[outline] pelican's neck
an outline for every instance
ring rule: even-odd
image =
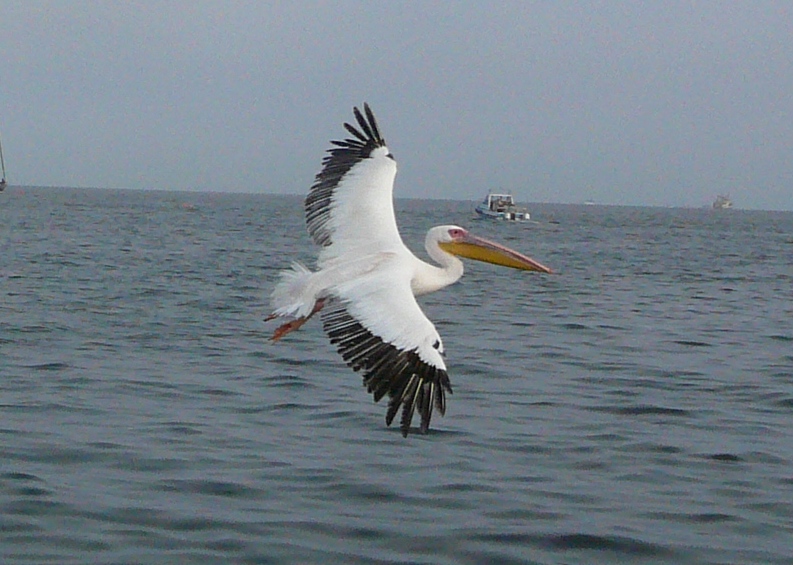
[[[462,277],[464,270],[463,262],[453,255],[444,251],[438,246],[437,241],[428,237],[425,243],[426,251],[431,258],[441,266],[439,267],[421,261],[411,284],[414,295],[426,294],[437,291],[456,282]]]

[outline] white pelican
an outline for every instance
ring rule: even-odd
[[[294,262],[291,270],[284,271],[272,294],[273,313],[266,320],[282,317],[289,319],[274,332],[273,342],[299,327],[321,309],[324,329],[348,365],[363,375],[363,381],[377,403],[386,393],[390,397],[385,423],[390,426],[401,405],[401,433],[407,437],[416,408],[421,416],[421,432],[427,433],[434,406],[443,416],[446,406],[445,393],[452,391],[443,357],[444,349],[439,334],[418,305],[415,296],[433,292],[456,282],[463,275],[463,264],[457,256],[530,271],[551,272],[548,268],[526,256],[502,246],[474,236],[461,227],[450,225],[435,227],[428,231],[425,242],[427,253],[440,267],[429,264],[417,258],[404,244],[397,229],[392,194],[397,169],[395,160],[379,131],[374,115],[366,103],[363,115],[357,107],[353,110],[359,129],[345,122],[344,127],[354,138],[333,142],[305,202],[308,233],[321,248],[316,272]]]

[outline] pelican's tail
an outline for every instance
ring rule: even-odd
[[[317,300],[316,294],[312,288],[312,272],[302,264],[294,262],[289,270],[285,270],[280,273],[280,280],[275,287],[271,295],[271,305],[274,311],[267,319],[279,317],[290,317],[299,318],[309,316],[313,309]]]

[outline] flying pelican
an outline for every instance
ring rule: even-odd
[[[325,331],[345,361],[354,371],[362,373],[364,384],[377,402],[387,394],[390,398],[385,422],[389,426],[402,406],[401,433],[407,437],[416,408],[421,416],[420,432],[427,433],[434,406],[443,416],[446,406],[445,393],[452,391],[443,356],[444,350],[440,336],[414,297],[436,291],[456,282],[463,275],[462,257],[529,271],[552,272],[548,268],[526,256],[495,243],[476,237],[461,227],[450,225],[434,227],[426,235],[425,246],[428,254],[439,266],[429,264],[417,258],[403,243],[396,224],[392,194],[397,167],[368,105],[364,103],[364,112],[353,109],[359,128],[345,122],[344,127],[354,137],[332,143],[305,201],[307,228],[315,243],[321,247],[316,272],[296,263],[282,274],[271,295],[273,313],[266,319],[284,318],[288,320],[275,330],[271,340],[276,341],[300,327],[320,310]]]

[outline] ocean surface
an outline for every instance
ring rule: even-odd
[[[407,243],[423,258],[423,234],[433,225],[455,223],[524,252],[557,271],[552,276],[469,263],[462,281],[421,301],[443,337],[453,389],[445,418],[436,413],[429,435],[402,435],[384,424],[385,403],[374,404],[359,376],[345,366],[315,320],[275,345],[267,341],[275,325],[263,323],[276,274],[296,259],[312,264],[316,251],[305,232],[301,198],[265,195],[103,190],[10,188],[0,196],[0,564],[197,564],[422,563],[426,564],[793,563],[793,213],[534,204],[530,207],[537,224],[520,225],[474,221],[471,202],[397,200],[398,220]]]

